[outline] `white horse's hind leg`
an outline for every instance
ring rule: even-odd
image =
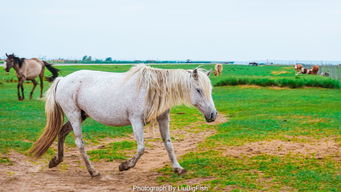
[[[135,138],[137,142],[137,154],[132,158],[120,164],[119,169],[120,171],[124,171],[129,169],[135,166],[140,157],[143,155],[145,149],[144,144],[144,125],[142,121],[138,118],[134,119],[132,119],[130,120],[132,125]]]
[[[77,146],[78,147],[84,161],[88,170],[88,171],[92,177],[98,176],[100,175],[99,172],[96,171],[90,161],[88,156],[85,151],[84,144],[82,137],[82,133],[81,124],[82,121],[81,116],[81,112],[77,110],[71,113],[67,114],[66,115],[72,126],[74,132],[75,138],[75,142]]]
[[[56,156],[50,160],[49,164],[49,168],[51,168],[55,167],[63,161],[64,153],[64,142],[67,135],[72,131],[72,127],[70,122],[68,122],[64,124],[61,130],[58,135],[58,152]]]
[[[170,136],[169,129],[169,119],[170,121],[169,114],[169,110],[168,110],[157,118],[159,125],[161,136],[163,141],[169,157],[172,163],[172,165],[174,172],[178,174],[182,174],[186,172],[187,171],[183,168],[181,166],[178,162],[174,151]]]

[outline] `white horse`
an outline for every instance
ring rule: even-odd
[[[91,176],[97,176],[100,174],[94,168],[89,159],[85,151],[82,136],[81,123],[87,116],[103,124],[111,126],[119,126],[132,125],[133,130],[137,144],[137,154],[132,158],[120,164],[119,169],[121,171],[127,170],[135,166],[135,165],[144,152],[144,125],[152,120],[156,119],[158,122],[162,138],[175,172],[182,175],[185,171],[177,161],[173,148],[169,132],[170,108],[179,104],[192,104],[204,114],[207,122],[214,121],[217,115],[214,103],[212,99],[211,92],[212,87],[208,77],[209,73],[201,69],[188,70],[176,69],[161,69],[153,68],[143,65],[139,65],[132,68],[127,73],[117,73],[83,70],[75,72],[63,78],[57,78],[47,92],[45,109],[47,120],[44,132],[34,144],[30,151],[35,157],[39,157],[45,153],[58,135],[58,155],[53,158],[49,164],[49,168],[54,167],[63,161],[63,145],[66,135],[73,129],[75,137],[75,142],[85,162],[87,169]],[[65,114],[69,121],[63,125],[63,114]]]

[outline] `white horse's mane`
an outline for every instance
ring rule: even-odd
[[[211,85],[210,81],[208,77],[205,73],[205,69],[197,68],[198,72],[198,80],[193,82],[192,71],[181,69],[164,69],[152,68],[143,64],[139,64],[131,68],[128,72],[127,79],[130,79],[130,77],[137,75],[137,89],[146,88],[146,94],[145,98],[146,106],[144,113],[145,113],[145,121],[148,122],[154,119],[161,114],[172,107],[176,105],[182,104],[191,105],[191,89],[193,83],[197,83],[202,90],[204,96],[209,100],[211,93]]]

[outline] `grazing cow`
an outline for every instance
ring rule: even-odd
[[[311,70],[311,74],[317,74],[319,70],[319,66],[315,65],[314,65]]]
[[[296,72],[300,72],[302,70],[303,66],[300,64],[296,64],[295,66],[295,70]]]
[[[314,75],[318,73],[319,69],[319,66],[316,65],[314,66],[310,69],[307,69],[302,66],[298,72],[297,71],[296,75],[301,74],[314,74]],[[296,69],[296,64],[295,66],[295,71]]]
[[[329,77],[331,75],[327,72],[323,72],[322,71],[321,76],[324,76]]]
[[[216,76],[220,76],[222,73],[223,69],[223,65],[221,64],[216,64],[215,67],[214,75]]]

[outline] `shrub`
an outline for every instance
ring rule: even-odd
[[[219,81],[215,84],[215,86],[236,85],[256,85],[265,87],[268,86],[291,87],[289,88],[311,87],[334,88],[341,88],[340,83],[339,81],[328,78],[315,76],[316,77],[283,77],[279,78],[269,77],[245,76],[232,76],[227,78],[226,78]]]

